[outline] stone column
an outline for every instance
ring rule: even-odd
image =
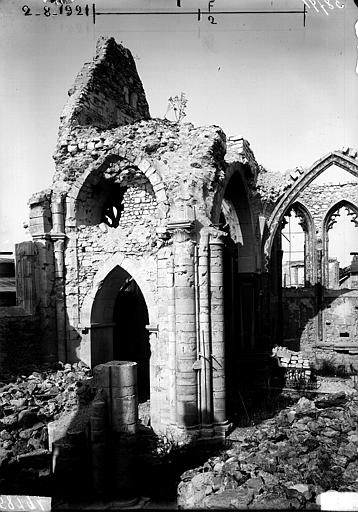
[[[223,237],[224,233],[218,230],[210,232],[209,244],[210,248],[210,293],[211,297],[210,308],[211,325],[212,361],[212,383],[213,405],[213,418],[215,423],[222,423],[226,421],[226,399],[225,376],[225,355],[224,332],[224,284],[223,261]]]
[[[94,376],[94,386],[103,391],[108,411],[108,443],[109,451],[107,463],[107,476],[113,494],[119,496],[135,495],[136,469],[136,436],[138,425],[137,371],[137,363],[130,361],[111,361],[95,367],[93,372]]]
[[[179,427],[191,427],[198,424],[197,377],[193,367],[197,358],[195,311],[194,266],[194,243],[190,236],[193,223],[185,220],[168,223],[168,230],[173,232],[174,278],[175,320],[176,366],[176,422]]]
[[[54,251],[55,281],[56,307],[57,338],[58,354],[58,359],[61,361],[67,361],[66,340],[66,312],[65,293],[64,270],[64,251],[65,245],[64,222],[63,196],[55,196],[52,198],[51,207],[52,219],[53,227],[51,231],[51,239],[53,243]]]
[[[322,312],[323,298],[323,288],[322,290],[324,275],[323,267],[324,269],[323,247],[321,238],[317,238],[316,250],[317,258],[317,271],[316,294],[317,322],[318,337],[319,341],[323,341],[323,316]],[[326,254],[325,256],[328,262],[328,257]]]
[[[102,389],[106,398],[108,406],[110,429],[114,432],[119,433],[136,434],[138,425],[138,409],[137,386],[137,363],[130,361],[111,361],[97,366],[93,370],[94,378],[94,384],[97,389]]]
[[[167,279],[168,295],[167,299],[168,301],[167,305],[168,309],[168,350],[169,384],[169,417],[171,425],[176,423],[176,346],[176,320],[175,297],[175,275],[173,254],[169,254],[167,261]]]
[[[204,228],[201,232],[201,236],[198,254],[198,273],[199,295],[199,302],[200,306],[199,317],[200,328],[199,329],[200,346],[199,355],[201,364],[200,375],[200,401],[201,421],[203,425],[212,425],[212,383],[211,360],[211,352],[210,305],[210,286],[209,243],[209,232]]]

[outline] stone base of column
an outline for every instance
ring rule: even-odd
[[[221,441],[223,442],[228,434],[232,427],[232,424],[227,421],[224,422],[216,423],[209,425],[201,425],[199,432],[199,440],[203,440],[210,441],[208,440],[217,441]]]
[[[216,423],[213,425],[215,433],[215,437],[219,437],[225,439],[228,435],[233,427],[233,426],[234,425],[227,420],[224,422]]]
[[[215,423],[208,425],[199,425],[194,427],[186,428],[175,427],[176,430],[179,437],[185,437],[191,443],[198,443],[202,441],[209,442],[216,442],[220,443],[224,442],[226,438],[230,432],[233,426],[233,424],[228,421],[224,421],[226,422]]]

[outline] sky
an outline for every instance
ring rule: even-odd
[[[304,0],[212,0],[213,24],[204,13],[198,22],[197,10],[208,11],[208,0],[97,0],[96,12],[147,12],[170,11],[176,15],[97,15],[95,25],[91,16],[68,15],[44,16],[44,7],[50,7],[52,13],[58,12],[58,7],[42,0],[0,0],[0,251],[13,251],[14,243],[28,239],[22,223],[28,219],[27,201],[32,194],[50,186],[54,169],[52,157],[55,148],[60,115],[67,98],[67,92],[84,63],[93,60],[97,38],[101,35],[112,36],[131,50],[144,86],[152,117],[164,117],[169,97],[184,92],[188,100],[186,121],[197,125],[219,125],[227,135],[240,135],[248,140],[258,162],[268,169],[282,171],[299,166],[308,167],[324,155],[343,146],[358,147],[358,75],[356,71],[358,51],[355,23],[358,19],[358,8],[353,0],[342,0],[343,9],[336,7],[336,0],[330,0],[335,9],[317,12],[308,7],[306,26],[303,26],[303,14],[281,14],[281,10],[303,10]],[[261,14],[223,15],[214,11],[265,11]],[[72,3],[72,7],[81,6],[83,12],[87,2],[79,0]],[[32,16],[24,16],[29,8]],[[180,14],[192,10],[192,15]]]

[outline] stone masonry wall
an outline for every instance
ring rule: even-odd
[[[53,291],[53,249],[50,242],[43,243],[39,241],[33,242],[27,241],[15,245],[16,273],[16,306],[0,308],[0,379],[15,374],[36,368],[36,365],[49,364],[57,360],[56,337],[56,325],[54,312]],[[37,227],[42,230],[44,225],[38,211],[33,218]]]
[[[154,167],[161,180],[153,178],[156,182],[153,186],[157,199],[165,202],[165,198],[170,196],[171,202],[184,201],[196,204],[196,214],[207,224],[207,218],[211,213],[216,186],[224,180],[224,157],[226,145],[224,132],[217,126],[196,128],[190,123],[180,125],[164,120],[140,121],[134,124],[103,131],[93,128],[83,128],[75,130],[67,137],[66,142],[60,141],[54,156],[56,163],[56,171],[53,182],[53,191],[58,192],[67,192],[74,183],[82,177],[85,169],[95,168],[97,163],[107,156],[114,155],[135,165],[143,160]],[[160,211],[159,215],[162,219],[166,212]],[[106,166],[99,162],[98,167],[102,169]],[[205,200],[198,201],[199,196]]]
[[[149,110],[142,84],[137,72],[134,60],[129,50],[120,45],[117,45],[113,38],[109,39],[102,37],[97,41],[96,55],[92,63],[86,63],[78,75],[73,86],[68,93],[70,97],[61,115],[60,134],[61,140],[66,137],[73,126],[95,126],[106,128],[127,124],[140,119],[150,119]]]
[[[326,344],[331,345],[341,349],[345,347],[349,351],[358,352],[357,342],[358,340],[358,290],[353,290],[340,296],[330,291],[327,294],[325,302],[324,328],[325,332],[324,339]]]
[[[158,224],[157,213],[157,202],[151,184],[140,171],[131,172],[133,179],[128,187],[128,176],[124,178],[119,166],[115,166],[116,170],[116,181],[123,185],[122,209],[118,226],[113,228],[102,222],[93,225],[91,215],[81,219],[82,224],[78,226],[76,247],[78,266],[79,305],[81,305],[86,294],[92,286],[93,278],[103,263],[112,255],[120,253],[135,259],[142,258],[147,258],[157,251],[156,228]],[[91,199],[91,191],[86,195],[81,195],[81,200],[86,206]],[[70,270],[71,254],[71,248],[66,253],[67,266]],[[71,288],[73,283],[71,273],[66,281]],[[115,175],[113,169],[111,175]],[[110,174],[105,172],[104,176]]]
[[[313,181],[309,186],[302,191],[299,197],[299,201],[305,205],[313,217],[316,228],[319,229],[322,224],[326,214],[331,207],[340,201],[345,200],[357,205],[358,187],[357,183],[347,183],[335,185],[315,185]]]
[[[317,322],[315,316],[315,298],[313,290],[309,290],[301,288],[295,289],[283,289],[283,337],[284,345],[290,349],[296,351],[302,351],[305,353],[312,353],[316,340]]]

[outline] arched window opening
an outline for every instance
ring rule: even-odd
[[[123,197],[125,192],[125,188],[120,187],[117,185],[112,193],[105,203],[103,210],[103,222],[109,226],[113,228],[117,228],[119,224],[121,218],[121,214],[123,210]]]
[[[352,260],[352,253],[358,252],[358,213],[353,207],[348,204],[343,204],[331,213],[327,220],[327,229],[326,240],[327,244],[326,273],[326,286],[331,289],[347,288],[351,288]]]
[[[303,287],[306,283],[306,237],[307,227],[305,219],[298,209],[291,208],[285,216],[282,222],[281,235],[282,259],[282,287]]]

